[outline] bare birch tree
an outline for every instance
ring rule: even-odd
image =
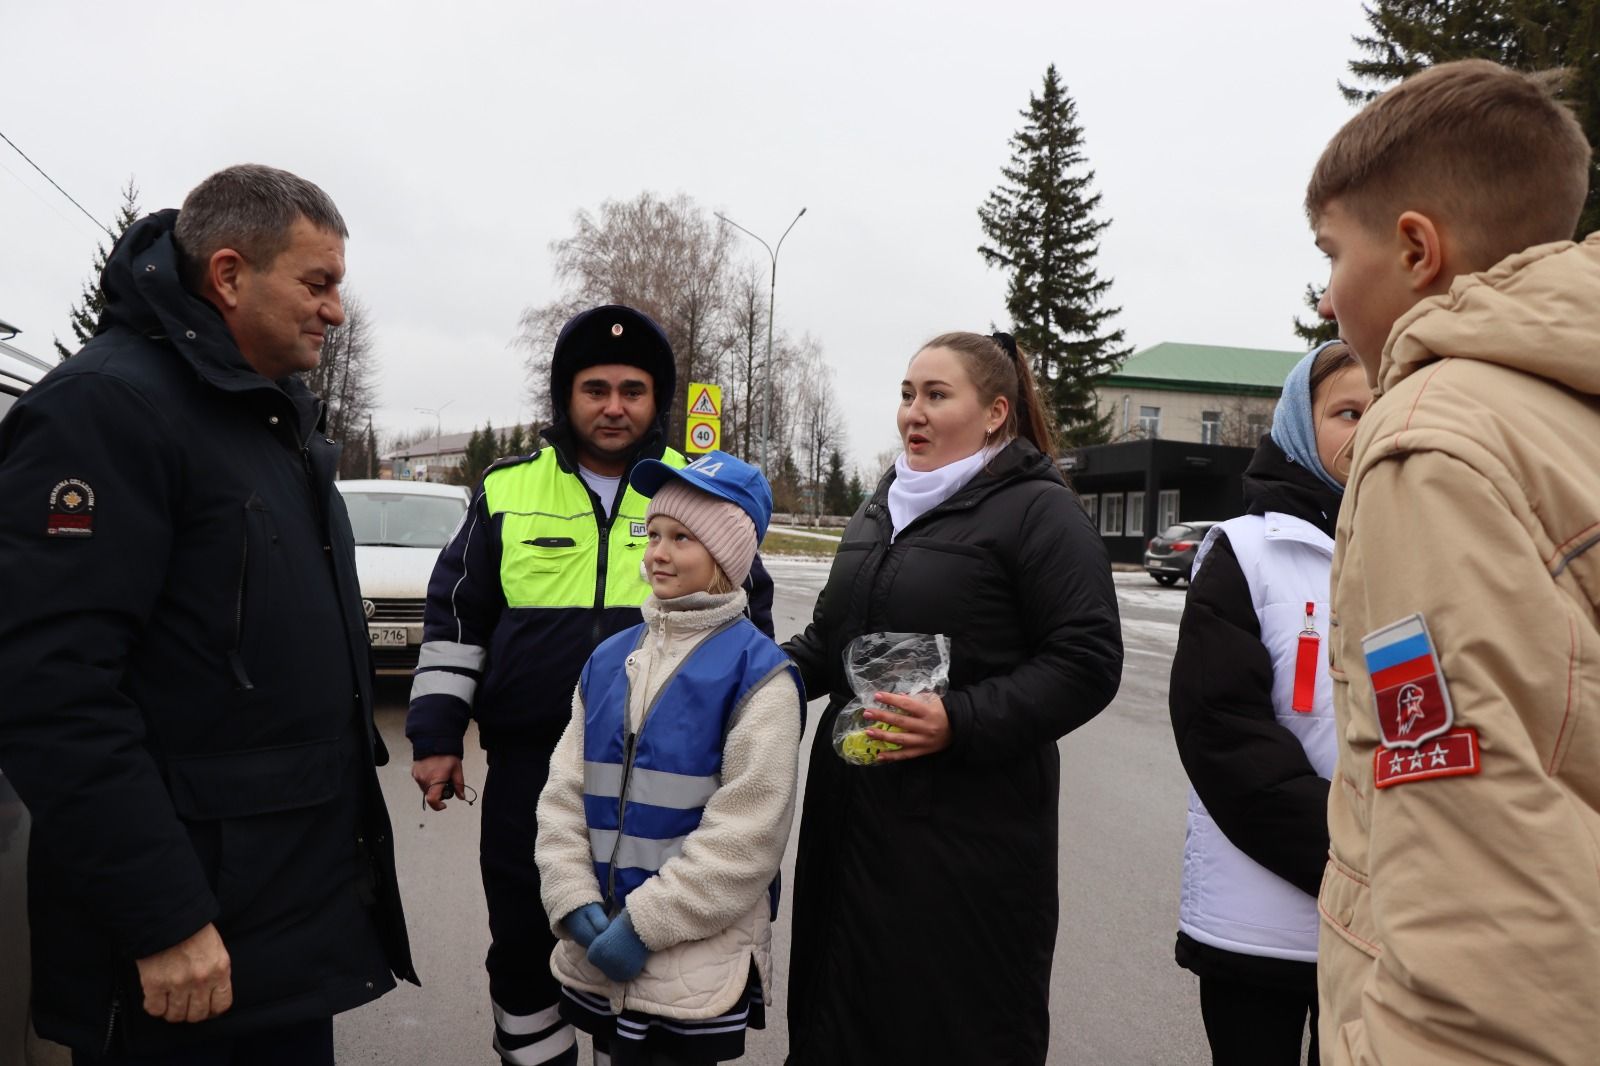
[[[666,200],[646,191],[630,201],[605,201],[595,215],[581,210],[574,217],[574,233],[552,243],[556,280],[564,287],[561,296],[546,304],[527,308],[521,317],[518,341],[526,351],[531,402],[547,414],[549,357],[560,326],[580,309],[610,303],[624,304],[648,314],[662,326],[674,350],[680,389],[690,380],[717,380],[729,338],[725,320],[732,268],[729,237],[722,227],[716,226],[692,198],[682,194]],[[675,399],[668,421],[670,440],[680,442],[686,413]]]
[[[844,425],[835,390],[833,370],[824,357],[819,342],[808,334],[800,343],[794,394],[796,400],[795,425],[797,460],[804,481],[806,510],[814,516],[821,513],[823,506],[823,485],[830,453],[844,446]]]
[[[760,406],[763,401],[762,393],[768,308],[765,276],[754,263],[746,263],[745,268],[734,276],[729,299],[726,371],[724,381],[724,401],[723,424],[725,449],[748,461],[758,460],[760,448]]]
[[[344,446],[339,469],[340,477],[364,477],[376,463],[371,451],[375,444],[368,433],[370,417],[378,397],[376,337],[367,306],[352,294],[342,298],[346,321],[326,332],[318,367],[304,374],[305,384],[327,404],[327,435]]]

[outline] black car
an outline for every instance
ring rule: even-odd
[[[1191,577],[1195,556],[1209,529],[1219,523],[1215,521],[1193,521],[1173,524],[1148,542],[1144,556],[1144,568],[1159,584],[1173,586],[1180,578],[1186,581]]]

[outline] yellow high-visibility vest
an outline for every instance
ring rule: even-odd
[[[640,574],[647,538],[644,521],[649,500],[624,482],[611,525],[604,538],[587,488],[578,475],[562,469],[553,448],[544,448],[529,459],[489,470],[484,479],[485,503],[491,520],[500,515],[501,544],[500,579],[506,605],[511,608],[640,607],[651,590]],[[667,448],[660,460],[676,469],[688,465],[685,456]]]

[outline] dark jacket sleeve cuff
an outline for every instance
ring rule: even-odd
[[[195,897],[182,907],[176,908],[158,924],[140,931],[139,935],[127,942],[127,951],[134,960],[146,958],[179,944],[216,920],[220,909],[215,897],[208,891]]]
[[[434,756],[447,755],[464,758],[464,738],[457,736],[453,737],[411,737],[414,761]]]
[[[946,752],[949,759],[956,762],[970,761],[974,754],[974,715],[970,700],[965,693],[949,691],[942,698],[950,730],[950,744]]]

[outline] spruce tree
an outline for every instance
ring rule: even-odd
[[[866,490],[863,484],[859,470],[852,473],[848,486],[846,507],[843,513],[847,515],[853,515],[866,500]]]
[[[54,343],[60,360],[65,361],[93,337],[104,308],[105,299],[101,284],[101,278],[107,264],[110,250],[106,245],[101,244],[97,246],[91,278],[84,284],[81,300],[70,309],[70,322],[78,346],[69,349],[56,337]],[[123,198],[114,227],[117,240],[135,222],[141,217],[138,201],[138,190],[131,175],[122,192]]]
[[[1348,69],[1361,84],[1338,86],[1348,102],[1362,104],[1400,80],[1433,64],[1468,58],[1484,58],[1524,71],[1566,67],[1571,77],[1563,97],[1570,101],[1591,145],[1600,144],[1600,0],[1378,0],[1363,7],[1371,33],[1353,38],[1362,57],[1352,61]],[[1574,237],[1580,239],[1600,228],[1600,160],[1592,164],[1588,196]]]
[[[774,513],[797,514],[804,511],[801,488],[801,473],[792,453],[785,448],[777,464],[777,476],[769,479],[770,486],[774,502]]]
[[[823,512],[832,515],[846,515],[850,513],[848,489],[843,469],[843,459],[836,448],[829,454],[828,465],[823,488]]]
[[[1012,159],[1001,171],[1004,181],[992,191],[977,213],[989,243],[977,248],[988,264],[1008,271],[1007,307],[1018,344],[1031,355],[1041,392],[1060,428],[1060,444],[1071,447],[1104,441],[1108,437],[1109,417],[1098,414],[1095,390],[1097,379],[1115,370],[1130,352],[1121,329],[1110,329],[1110,321],[1121,309],[1104,304],[1112,282],[1094,269],[1100,237],[1111,221],[1095,217],[1101,196],[1092,190],[1094,174],[1088,167],[1076,107],[1051,64],[1045,73],[1042,94],[1031,96],[1022,127],[1011,137]]]
[[[1336,322],[1322,319],[1317,310],[1323,290],[1308,283],[1303,300],[1312,313],[1309,322],[1303,321],[1297,316],[1293,318],[1293,331],[1303,345],[1308,351],[1328,341],[1338,339],[1338,326]]]

